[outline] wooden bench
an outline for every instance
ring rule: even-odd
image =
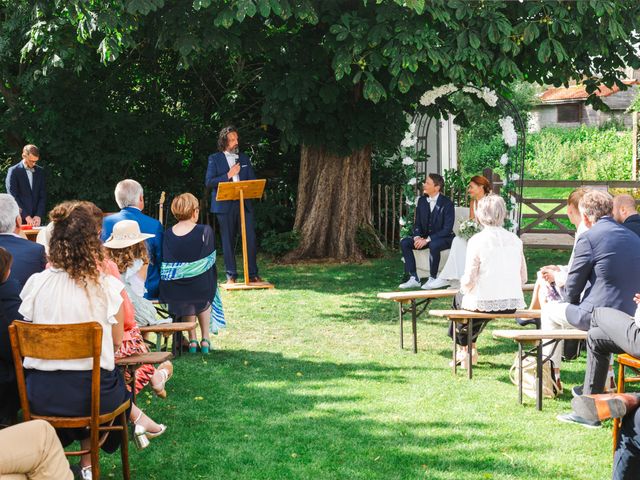
[[[153,333],[157,335],[156,344],[156,349],[159,353],[162,349],[162,339],[173,336],[172,349],[172,354],[180,354],[182,349],[181,346],[181,338],[182,332],[189,331],[196,328],[196,322],[172,322],[174,323],[169,323],[145,326],[139,328],[142,335]],[[180,345],[177,344],[180,340]]]
[[[489,321],[500,318],[505,318],[509,319],[522,318],[533,319],[540,318],[540,310],[534,310],[530,309],[524,310],[517,310],[513,313],[488,313],[453,309],[455,310],[430,310],[429,314],[436,317],[444,317],[454,323],[452,339],[453,341],[452,355],[453,361],[452,373],[456,376],[457,372],[456,352],[457,354],[457,324],[459,323],[468,325],[467,364],[467,370],[468,378],[472,379],[472,338],[473,324],[474,320],[478,320]]]
[[[132,355],[122,358],[116,358],[115,361],[116,366],[120,367],[125,371],[129,373],[129,379],[127,382],[131,387],[133,398],[133,402],[134,404],[136,399],[135,382],[135,374],[138,368],[146,364],[159,364],[174,357],[170,352],[148,352],[150,353]]]
[[[411,312],[413,340],[413,353],[417,353],[417,319],[421,314],[425,312],[429,305],[434,299],[445,298],[454,298],[460,289],[423,290],[418,290],[384,292],[378,293],[377,297],[381,299],[393,301],[398,303],[399,311],[400,343],[400,348],[404,349],[404,333],[403,328],[404,314]],[[528,284],[523,286],[523,291],[533,291],[534,284]]]
[[[522,388],[522,361],[528,357],[535,356],[536,360],[536,377],[537,381],[536,390],[536,406],[538,410],[542,410],[542,402],[543,398],[542,385],[542,376],[544,359],[542,351],[543,347],[552,343],[556,343],[560,340],[583,340],[587,338],[587,332],[575,329],[569,329],[565,330],[494,330],[492,335],[496,338],[501,338],[510,339],[518,343],[518,367],[519,372],[518,385],[518,400],[521,405],[523,403]],[[532,345],[532,348],[526,349],[522,347],[525,345]]]

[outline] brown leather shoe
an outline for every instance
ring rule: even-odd
[[[236,283],[236,279],[232,278],[228,278],[226,283],[230,285]]]
[[[637,409],[640,404],[640,396],[635,394],[615,393],[613,394],[581,395],[572,399],[572,407],[574,412],[581,417],[593,421],[600,421],[612,418],[622,418],[626,413]]]
[[[250,282],[253,283],[262,283],[263,281],[260,276],[252,276],[254,277],[250,277]]]

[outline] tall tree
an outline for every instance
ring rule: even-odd
[[[570,2],[547,0],[534,2],[441,0],[244,0],[184,0],[166,3],[162,0],[81,0],[58,2],[33,2],[37,9],[25,55],[46,65],[77,60],[67,39],[57,34],[60,25],[73,25],[80,41],[96,43],[102,61],[111,62],[123,53],[148,45],[177,52],[180,58],[176,67],[188,69],[204,57],[222,52],[232,61],[256,66],[255,88],[262,96],[262,121],[279,129],[283,146],[300,145],[301,159],[295,227],[301,232],[300,247],[290,258],[332,258],[348,260],[363,258],[355,237],[358,228],[370,228],[369,213],[371,149],[398,143],[406,126],[405,112],[414,110],[422,91],[447,83],[470,84],[502,90],[514,80],[560,85],[573,79],[586,83],[588,92],[593,93],[599,84],[620,84],[621,66],[640,67],[638,55],[640,3],[609,0]],[[425,112],[434,115],[452,106],[443,98]],[[598,103],[594,95],[588,101]]]

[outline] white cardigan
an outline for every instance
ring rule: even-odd
[[[523,251],[522,241],[514,234],[501,227],[485,226],[483,230],[472,237],[468,242],[464,274],[460,281],[460,289],[464,295],[461,307],[467,310],[488,311],[494,311],[525,308],[525,304],[522,289],[527,280],[527,269]]]

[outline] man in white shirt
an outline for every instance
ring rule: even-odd
[[[450,248],[454,237],[453,228],[455,217],[455,209],[451,200],[440,193],[445,184],[442,176],[431,172],[426,178],[423,188],[425,196],[420,197],[416,210],[416,217],[414,228],[413,237],[406,237],[401,240],[400,244],[405,264],[405,271],[409,276],[409,280],[398,286],[402,289],[420,288],[421,284],[418,276],[414,251],[429,248],[430,277],[425,286],[432,288],[439,288],[438,282],[443,282],[436,278],[438,274],[441,252]]]

